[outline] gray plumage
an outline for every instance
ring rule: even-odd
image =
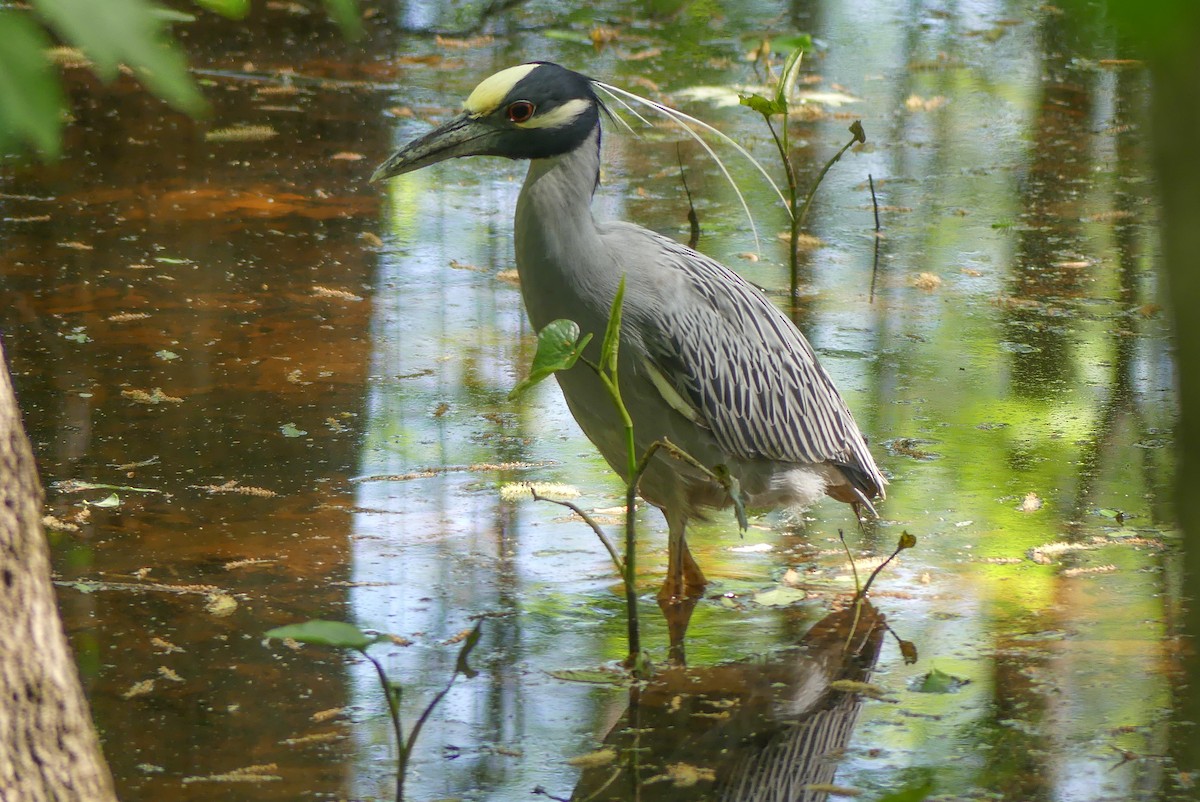
[[[618,371],[623,398],[632,418],[639,451],[665,436],[707,466],[726,465],[752,506],[808,506],[823,494],[873,510],[870,499],[884,496],[885,481],[836,387],[802,334],[760,291],[725,266],[663,236],[626,222],[596,223],[590,208],[600,166],[600,103],[587,78],[551,64],[536,64],[507,69],[484,81],[468,100],[464,114],[397,152],[376,171],[375,179],[398,174],[455,156],[498,155],[532,159],[518,200],[514,228],[516,259],[525,307],[536,330],[559,318],[573,319],[583,331],[596,333],[588,353],[594,361],[621,276],[627,281]],[[639,485],[642,496],[665,512],[670,530],[669,567],[663,596],[694,593],[705,582],[685,543],[686,522],[706,508],[729,504],[724,489],[685,464],[663,455],[655,459]],[[573,416],[615,471],[625,474],[627,462],[622,424],[595,372],[583,364],[556,375]]]

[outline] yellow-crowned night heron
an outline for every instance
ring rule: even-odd
[[[515,208],[515,253],[525,307],[536,330],[562,317],[597,335],[588,348],[594,362],[620,279],[626,279],[618,372],[623,398],[633,421],[639,450],[666,436],[707,466],[726,465],[751,506],[807,506],[824,495],[873,511],[871,499],[884,496],[885,481],[847,407],[804,336],[756,288],[719,263],[664,236],[626,222],[596,223],[589,208],[599,177],[602,103],[590,78],[556,65],[538,62],[508,68],[483,80],[467,98],[462,112],[432,132],[402,147],[375,170],[372,181],[399,175],[455,157],[483,155],[532,160]],[[664,511],[669,527],[669,565],[661,597],[695,595],[706,581],[685,543],[686,523],[706,507],[724,507],[731,501],[723,487],[661,451],[639,484],[641,496]],[[628,471],[623,429],[612,402],[592,370],[581,364],[556,376],[574,418],[616,472]]]

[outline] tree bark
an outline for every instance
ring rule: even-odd
[[[116,802],[110,773],[102,755],[76,668],[60,620],[52,583],[48,548],[41,523],[42,495],[31,447],[25,432],[0,344],[0,802]]]

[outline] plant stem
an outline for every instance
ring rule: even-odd
[[[794,302],[799,286],[799,271],[798,244],[800,228],[800,219],[797,214],[798,198],[797,181],[790,156],[789,129],[787,111],[783,113],[782,137],[777,133],[769,115],[763,115],[781,157],[787,179],[790,221],[789,268],[791,283],[791,295]]]
[[[614,546],[598,523],[587,513],[577,505],[569,501],[550,498],[538,494],[536,489],[531,488],[532,497],[538,501],[545,501],[565,507],[569,509],[584,520],[598,537],[608,552],[618,572],[624,576],[624,565]]]
[[[625,550],[622,575],[627,608],[627,635],[629,650],[628,662],[632,668],[640,664],[640,631],[637,607],[637,596],[635,587],[637,558],[636,553],[637,538],[636,533],[636,499],[640,474],[632,419],[623,403],[616,374],[602,371],[599,375],[615,405],[621,418],[626,441],[627,463],[625,534]]]
[[[848,148],[857,142],[865,142],[865,137],[861,135],[861,125],[857,120],[855,126],[850,127],[854,134],[851,140],[845,145],[827,162],[818,175],[809,192],[799,216],[798,225],[802,226],[807,216],[811,203],[816,191],[824,177],[833,164],[837,162]],[[857,125],[857,131],[854,130]]]
[[[388,709],[397,743],[398,761],[396,788],[396,802],[403,802],[404,796],[404,783],[409,752],[409,747],[415,737],[415,731],[407,743],[402,730],[399,707],[398,690],[394,690],[381,663],[363,649],[359,651],[375,668],[388,705]]]

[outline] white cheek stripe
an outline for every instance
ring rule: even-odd
[[[494,111],[518,82],[540,65],[534,64],[524,64],[505,69],[486,78],[473,90],[464,103],[464,109],[473,116],[484,116]]]
[[[529,129],[565,127],[571,123],[588,109],[591,104],[587,99],[572,99],[544,113],[537,113],[527,122],[517,124],[519,127]]]

